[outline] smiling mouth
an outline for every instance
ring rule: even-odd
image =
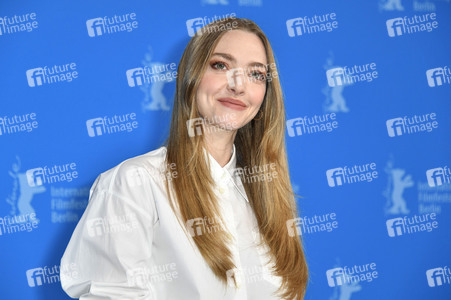
[[[238,110],[243,110],[247,107],[245,103],[239,100],[231,98],[221,98],[217,100],[223,105],[230,108]]]

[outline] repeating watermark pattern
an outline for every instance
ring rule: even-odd
[[[438,21],[436,21],[436,13],[428,13],[421,15],[415,15],[411,17],[407,17],[407,16],[389,19],[386,22],[387,33],[391,37],[396,37],[408,34],[414,34],[420,32],[430,32],[433,30],[438,28]]]
[[[170,181],[178,177],[178,172],[175,163],[171,163],[169,164],[168,164],[164,167],[162,166],[156,171],[158,175],[167,180]],[[152,169],[151,175],[154,171]]]
[[[133,287],[150,288],[153,283],[166,282],[171,282],[178,278],[179,276],[177,269],[176,263],[168,263],[161,265],[155,265],[151,267],[141,267],[129,269],[126,271],[127,281],[128,286]]]
[[[60,269],[58,265],[55,265],[51,267],[45,266],[27,270],[26,275],[29,288],[30,287],[37,287],[46,284],[60,283]]]
[[[235,287],[234,279],[235,279],[238,287],[242,287],[244,283],[245,285],[251,284],[263,281],[277,282],[277,278],[271,273],[269,269],[261,266],[254,266],[250,267],[243,267],[231,269],[226,271],[227,283],[229,287]]]
[[[429,268],[426,272],[426,276],[429,288],[430,287],[436,287],[441,286],[447,284],[451,284],[451,271],[449,267],[447,266],[443,266],[445,267],[441,267],[430,269]]]
[[[26,132],[28,133],[38,128],[38,122],[36,119],[36,113],[28,113],[19,115],[7,116],[0,117],[0,135],[5,135],[14,134],[22,132]]]
[[[331,87],[354,84],[361,82],[371,82],[378,77],[378,72],[376,68],[376,63],[372,62],[373,63],[369,63],[361,65],[355,65],[351,67],[347,66],[342,67],[338,67],[326,70],[326,75],[329,87]]]
[[[26,74],[28,85],[29,87],[33,87],[52,84],[62,82],[72,82],[72,80],[78,78],[78,72],[76,68],[77,67],[75,62],[59,65],[55,65],[51,67],[45,66],[26,70]]]
[[[429,213],[431,214],[415,215],[411,217],[406,216],[387,220],[386,223],[387,232],[390,237],[397,237],[402,235],[419,233],[420,232],[430,232],[434,229],[438,229],[438,221],[436,221],[436,213]]]
[[[266,182],[264,181],[270,182],[279,176],[277,170],[275,163],[271,163],[258,166],[257,165],[250,167],[247,166],[243,167],[237,167],[233,169],[232,174],[236,179],[241,179],[236,181],[241,184],[245,183]]]
[[[311,117],[306,116],[297,118],[290,119],[286,121],[287,131],[290,137],[312,134],[323,132],[331,132],[338,127],[338,122],[336,119],[336,113],[328,113],[321,115],[315,115]]]
[[[429,88],[430,87],[435,87],[447,84],[451,84],[451,69],[447,66],[443,66],[445,67],[439,67],[431,69],[426,70],[426,75]]]
[[[128,213],[123,215],[113,215],[101,217],[94,218],[87,220],[87,231],[89,236],[94,237],[113,234],[116,233],[121,233],[125,232],[129,233],[138,228],[139,224],[135,213]]]
[[[127,183],[130,187],[134,187],[143,186],[145,181],[144,178],[148,176],[162,180],[166,180],[171,181],[178,177],[178,172],[175,163],[171,163],[166,165],[162,163],[159,167],[150,169],[137,168],[133,168],[127,171],[126,177],[127,179]]]
[[[289,219],[286,223],[289,235],[293,237],[298,235],[311,234],[321,232],[331,232],[338,228],[338,223],[336,213],[329,213],[321,215],[315,215],[311,217],[306,216],[293,219]]]
[[[236,68],[228,70],[226,73],[227,80],[230,87],[238,87],[244,85],[244,83],[252,83],[271,82],[273,79],[278,77],[277,67],[275,63],[271,63],[264,66],[256,66],[248,68]]]
[[[20,232],[30,232],[33,230],[38,228],[39,221],[36,217],[36,213],[30,213],[32,214],[19,215],[11,217],[9,216],[0,217],[0,235],[12,234]]]
[[[357,281],[350,282],[350,280],[345,280],[345,282],[341,285],[331,288],[333,289],[333,293],[329,300],[351,300],[351,297],[354,293],[362,290],[362,285]],[[338,259],[337,264],[336,263],[335,268],[341,267]]]
[[[422,132],[426,132],[430,133],[434,129],[438,129],[438,123],[436,113],[430,113],[422,115],[415,115],[410,117],[406,116],[386,120],[386,126],[389,137],[395,137],[400,136],[406,134],[414,134]]]
[[[327,170],[326,173],[328,184],[331,187],[342,186],[340,185],[362,182],[372,182],[373,180],[378,178],[378,172],[376,169],[376,163],[373,162],[360,165],[355,165],[350,167],[346,166]]]
[[[326,270],[326,274],[327,280],[329,287],[333,287],[340,286],[347,284],[363,282],[372,282],[373,280],[378,278],[378,273],[375,262],[367,264],[359,265],[355,265],[351,267],[346,266]]]
[[[142,86],[142,85],[151,84],[159,82],[171,82],[176,80],[177,76],[177,68],[176,63],[171,63],[169,64],[152,64],[148,66],[140,67],[126,70],[126,74],[127,80],[129,87]]]
[[[29,13],[20,15],[8,16],[0,17],[0,35],[14,34],[20,32],[30,32],[38,28],[38,22],[36,19],[36,13],[32,12],[34,13]]]
[[[211,133],[226,130],[233,130],[237,126],[237,122],[231,120],[235,120],[235,113],[227,114],[221,116],[215,115],[209,118],[195,118],[187,120],[186,124],[189,136],[192,137],[199,136],[206,133]]]
[[[112,34],[120,32],[130,32],[138,28],[138,22],[136,17],[136,13],[129,13],[121,15],[116,15],[109,17],[108,16],[89,19],[86,22],[87,32],[90,37],[94,37],[101,36],[105,34]]]
[[[29,187],[41,186],[46,184],[50,184],[62,182],[70,182],[78,177],[77,167],[75,162],[59,165],[47,166],[30,169],[26,171],[27,180]]]
[[[233,21],[224,23],[220,23],[212,26],[206,27],[204,26],[210,23],[217,23],[229,17],[236,17],[236,13],[227,13],[227,14],[220,16],[215,15],[209,18],[207,16],[190,19],[189,18],[186,22],[187,31],[189,36],[192,37],[197,34],[199,36],[203,34],[208,33],[220,31],[232,30],[238,27],[238,21]]]
[[[64,264],[60,265],[60,281],[62,282],[69,283],[74,281],[78,279],[79,277],[79,268],[77,264],[75,263],[67,263],[69,264]]]
[[[199,236],[204,234],[208,234],[215,233],[219,231],[225,231],[225,226],[219,217],[215,216],[213,217],[209,217],[205,216],[187,220],[185,225],[191,237]]]
[[[310,17],[306,16],[297,18],[290,19],[286,21],[286,25],[289,37],[293,37],[300,36],[308,34],[312,34],[320,32],[330,32],[338,28],[338,23],[336,13],[329,13],[321,15],[315,15]]]
[[[430,187],[434,187],[439,186],[445,184],[450,184],[451,182],[451,170],[446,166],[442,167],[427,170],[426,173],[427,180]]]
[[[89,119],[86,122],[87,133],[91,137],[95,137],[103,135],[113,134],[123,132],[127,132],[129,133],[138,128],[138,122],[136,118],[136,113],[126,113],[128,114],[109,116],[111,117],[106,116]]]
[[[50,186],[50,197],[51,223],[71,223],[78,222],[86,207],[88,203],[90,187],[72,188],[58,187]]]

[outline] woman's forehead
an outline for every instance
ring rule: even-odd
[[[267,64],[266,55],[266,51],[262,41],[256,34],[247,31],[239,30],[233,30],[226,33],[222,36],[217,44],[213,53],[225,53],[231,56],[236,59],[238,63],[244,63],[246,64],[251,61],[254,62],[259,62],[263,64]]]

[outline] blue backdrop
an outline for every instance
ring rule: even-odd
[[[68,299],[59,284],[59,262],[72,233],[87,204],[89,189],[97,175],[126,159],[160,147],[168,133],[175,84],[174,75],[184,49],[194,31],[206,21],[233,15],[254,20],[269,37],[275,52],[286,103],[287,127],[286,137],[292,183],[297,193],[304,197],[297,200],[301,215],[295,224],[298,234],[302,234],[311,277],[306,299],[354,300],[405,299],[451,299],[451,172],[450,138],[451,128],[451,6],[449,0],[315,1],[222,0],[172,1],[21,1],[3,0],[0,4],[0,137],[2,155],[0,170],[0,265],[1,299]],[[116,123],[116,130],[107,131],[98,125],[106,118]],[[152,83],[145,82],[140,74],[145,70],[154,73]]]

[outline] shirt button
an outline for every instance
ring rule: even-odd
[[[224,194],[225,192],[224,188],[220,187],[219,190],[220,194]]]
[[[226,176],[226,173],[224,171],[221,177],[223,180]]]

